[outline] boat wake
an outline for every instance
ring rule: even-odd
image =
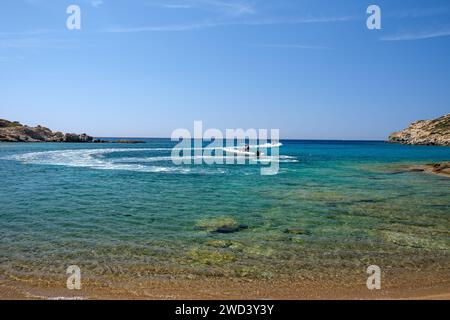
[[[161,156],[161,152],[175,150],[171,148],[100,148],[98,149],[87,149],[65,150],[34,152],[12,155],[2,159],[9,160],[19,161],[26,164],[33,164],[63,166],[110,170],[125,170],[142,172],[183,173],[181,174],[197,173],[214,174],[226,173],[228,167],[211,165],[206,165],[196,166],[187,164],[177,165],[173,164],[171,154]],[[204,150],[223,150],[213,155],[201,155],[187,156],[182,156],[181,159],[187,162],[190,160],[194,161],[199,159],[211,162],[212,159],[217,163],[225,163],[229,160],[245,158],[245,155],[227,155],[225,148],[189,148],[191,149],[181,149],[185,151]],[[299,162],[295,157],[282,155],[277,157],[264,156],[257,161],[262,164],[269,163],[273,161],[284,162]],[[180,160],[180,156],[175,159]]]

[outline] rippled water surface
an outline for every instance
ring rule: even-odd
[[[282,141],[279,175],[262,177],[260,170],[265,163],[246,165],[174,165],[170,157],[173,142],[162,139],[148,139],[145,144],[132,145],[112,144],[0,144],[0,275],[20,277],[31,276],[45,277],[64,272],[67,265],[78,264],[89,277],[110,276],[128,278],[170,275],[209,275],[235,277],[275,278],[279,275],[298,275],[306,277],[318,277],[356,269],[371,263],[386,267],[448,269],[450,242],[450,179],[425,173],[404,171],[405,165],[450,160],[450,148],[404,146],[373,142]],[[211,232],[224,222],[248,226],[232,233]]]

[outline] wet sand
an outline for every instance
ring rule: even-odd
[[[382,278],[382,288],[378,290],[369,290],[366,286],[366,278],[360,277],[336,281],[336,279],[306,280],[287,278],[272,280],[233,279],[213,278],[181,279],[156,279],[133,283],[123,282],[112,283],[87,280],[83,281],[81,290],[69,290],[65,288],[65,278],[58,281],[45,279],[34,280],[2,279],[0,283],[0,299],[34,299],[38,300],[79,299],[139,299],[172,300],[182,299],[193,300],[207,299],[222,300],[270,299],[281,300],[338,299],[427,299],[446,300],[450,299],[450,276],[445,272],[432,275],[419,273],[411,274],[392,274]]]

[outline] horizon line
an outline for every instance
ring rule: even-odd
[[[366,142],[385,142],[388,140],[376,139],[330,139],[298,138],[280,138],[279,141],[333,141],[354,141],[359,142],[357,141]],[[171,140],[171,137],[143,137],[121,136],[91,136],[94,138],[98,138],[98,139],[102,138],[107,139],[120,139],[124,138],[129,139],[166,139]],[[191,138],[189,139],[192,140],[196,140],[192,138]],[[270,138],[266,140],[270,141]],[[228,140],[226,139],[221,139],[224,140]]]

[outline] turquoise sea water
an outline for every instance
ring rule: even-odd
[[[65,276],[65,267],[75,264],[82,268],[83,274],[92,278],[139,279],[166,276],[201,276],[271,278],[284,275],[308,278],[320,278],[356,270],[364,272],[363,265],[376,264],[384,268],[422,269],[448,272],[450,241],[450,179],[421,172],[406,172],[405,165],[450,160],[450,148],[393,145],[380,142],[282,141],[279,175],[260,176],[260,165],[174,165],[169,158],[174,143],[166,139],[147,139],[145,144],[60,144],[56,143],[0,144],[0,275],[3,279],[14,278]],[[210,232],[224,220],[244,224],[249,227],[233,233]],[[285,232],[290,228],[302,229],[296,234]]]

